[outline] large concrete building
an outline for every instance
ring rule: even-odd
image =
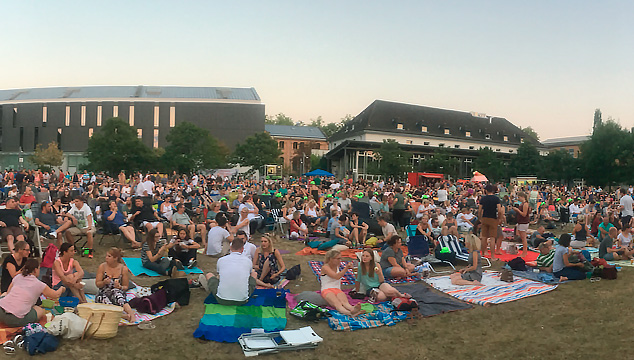
[[[394,139],[399,143],[400,147],[411,154],[410,162],[415,169],[419,163],[433,156],[436,151],[441,148],[449,149],[452,156],[458,159],[460,164],[457,170],[459,177],[470,177],[473,170],[472,164],[480,148],[489,147],[506,162],[514,155],[522,142],[531,141],[543,155],[548,151],[542,144],[527,135],[519,128],[504,118],[478,113],[449,110],[380,100],[376,100],[340,130],[329,138],[329,151],[326,156],[330,162],[332,172],[339,178],[348,176],[372,179],[376,176],[371,173],[369,165],[376,161],[374,153],[385,139]]]
[[[61,87],[0,90],[0,165],[1,169],[29,167],[27,159],[39,143],[44,146],[55,140],[66,155],[63,168],[73,171],[80,165],[86,162],[84,155],[89,139],[108,118],[118,117],[128,120],[137,130],[138,135],[146,145],[154,148],[167,146],[166,136],[177,123],[187,121],[209,130],[214,136],[231,149],[250,135],[264,131],[265,107],[254,88],[155,86],[86,86],[82,87]]]
[[[328,151],[328,145],[326,137],[320,129],[316,127],[306,126],[291,126],[266,124],[265,129],[270,135],[274,139],[278,142],[278,147],[282,153],[280,159],[286,172],[297,174],[310,171],[311,159],[311,155],[322,156]]]

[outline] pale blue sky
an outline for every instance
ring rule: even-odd
[[[267,114],[282,112],[295,119],[307,121],[320,115],[327,121],[335,121],[348,113],[357,115],[376,98],[502,116],[519,126],[533,126],[543,138],[585,134],[590,131],[594,109],[600,107],[605,117],[611,115],[627,128],[634,126],[634,20],[634,2],[628,1],[317,1],[242,1],[238,2],[186,1],[2,1],[0,88],[83,85],[174,85],[255,87],[266,106]]]

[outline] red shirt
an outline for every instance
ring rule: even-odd
[[[33,195],[29,195],[23,194],[25,195],[22,195],[19,201],[20,204],[30,204],[36,201],[36,199]]]

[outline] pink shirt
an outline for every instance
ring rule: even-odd
[[[5,312],[10,313],[19,318],[26,316],[35,304],[38,298],[47,286],[33,275],[25,276],[21,274],[17,274],[13,279],[11,288],[7,295],[0,299],[0,306]]]
[[[68,275],[74,272],[74,265],[73,267],[74,259],[70,258],[69,264],[67,269],[63,269],[63,264],[61,260],[61,258],[57,258],[55,261],[60,263],[60,265],[62,269],[64,275]],[[61,280],[60,278],[55,271],[53,271],[52,278],[52,283],[54,286],[58,284]]]

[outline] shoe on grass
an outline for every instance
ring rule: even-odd
[[[195,259],[190,259],[190,260],[187,267],[189,269],[195,268],[197,264],[197,260]]]

